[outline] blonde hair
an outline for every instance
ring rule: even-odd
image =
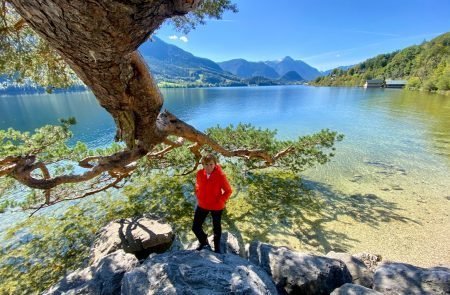
[[[201,164],[205,164],[210,162],[214,162],[214,164],[217,164],[217,160],[216,156],[210,153],[204,156],[203,157],[201,162],[203,163]]]

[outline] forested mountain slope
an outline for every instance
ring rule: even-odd
[[[418,45],[408,47],[402,50],[380,55],[360,63],[346,70],[339,69],[335,69],[327,76],[319,77],[314,81],[313,85],[331,86],[362,86],[367,79],[404,79],[408,81],[407,88],[420,89],[431,91],[440,90],[446,91],[450,90],[450,32],[439,36],[432,40]]]

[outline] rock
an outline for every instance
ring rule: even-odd
[[[223,232],[221,236],[221,242],[220,242],[222,254],[228,253],[243,256],[244,254],[244,247],[240,245],[240,244],[237,238],[231,233],[227,232]],[[192,250],[196,249],[199,245],[199,242],[195,240],[195,242],[191,244],[187,247],[188,250]],[[213,235],[212,235],[208,237],[208,241],[213,249],[214,251],[214,248]]]
[[[306,254],[294,252],[285,247],[276,247],[255,241],[250,244],[248,256],[250,261],[262,267],[273,279],[278,289],[281,294],[289,293],[302,294],[329,294],[335,289],[346,283],[352,283],[352,278],[346,266],[342,261],[326,257]]]
[[[368,288],[372,288],[373,282],[373,272],[365,265],[363,261],[347,253],[335,252],[332,251],[328,253],[325,256],[343,261],[346,265],[352,277],[353,284],[361,285]]]
[[[382,259],[381,255],[374,254],[368,253],[360,253],[352,255],[352,256],[362,261],[368,268],[370,270],[373,272],[375,271],[375,270],[378,266],[381,263]]]
[[[97,235],[96,240],[91,248],[90,259],[90,263],[94,264],[99,261],[102,257],[119,249],[123,249],[125,252],[135,254],[138,259],[145,259],[152,252],[161,253],[168,249],[171,245],[174,238],[174,234],[170,225],[161,223],[159,221],[143,217],[144,218],[130,218],[113,221],[101,229]]]
[[[88,294],[92,295],[101,294],[120,294],[121,288],[121,283],[124,273],[131,270],[140,264],[134,255],[126,253],[122,250],[119,250],[104,257],[94,265],[74,272],[61,279],[57,284],[52,287],[46,292],[44,294],[50,295],[69,294]]]
[[[346,283],[342,286],[334,290],[331,294],[332,295],[383,295],[383,294],[369,288],[364,287],[360,285]]]
[[[403,190],[403,188],[398,185],[395,185],[391,187],[393,190]]]
[[[430,294],[450,294],[450,268],[440,267],[426,269],[407,264],[390,262],[386,262],[379,266],[375,272],[374,277],[374,289],[387,295],[392,294],[411,294],[409,295],[419,294],[423,295]]]
[[[219,254],[206,250],[199,251],[185,250],[184,251],[168,252],[148,258],[142,265],[125,274],[122,283],[122,295],[159,294],[169,295],[174,294],[277,294],[276,288],[271,278],[262,269],[237,255],[225,254]]]

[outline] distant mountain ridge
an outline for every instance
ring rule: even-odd
[[[274,69],[263,62],[250,62],[244,59],[235,59],[223,62],[218,62],[218,64],[222,69],[242,78],[249,78],[257,76],[260,76],[271,79],[276,79],[280,76]]]
[[[271,79],[278,79],[287,73],[293,71],[297,72],[302,78],[302,80],[313,80],[322,75],[320,71],[300,60],[295,60],[288,56],[287,56],[281,60],[275,61],[269,61],[251,62],[244,59],[235,59],[218,63],[222,69],[242,78],[259,77],[263,77]]]
[[[307,80],[313,80],[320,76],[321,76],[321,72],[315,68],[300,60],[295,60],[289,56],[285,56],[281,61],[266,61],[265,63],[275,69],[276,72],[281,76],[285,75],[287,72],[294,71],[298,73],[301,77]]]
[[[152,37],[152,40],[145,43],[139,48],[139,50],[148,64],[152,73],[161,86],[176,87],[219,86],[269,85],[290,84],[296,84],[300,83],[306,79],[297,70],[300,69],[311,77],[310,72],[316,77],[321,73],[301,61],[296,61],[292,60],[291,64],[294,69],[285,64],[285,60],[280,61],[280,73],[265,62],[250,62],[243,59],[236,59],[228,61],[216,63],[209,59],[198,57],[174,45],[168,44],[157,37]],[[298,73],[293,73],[283,78],[285,74],[293,71]],[[279,62],[273,62],[276,66]]]

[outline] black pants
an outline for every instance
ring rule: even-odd
[[[197,206],[196,211],[195,209],[194,219],[193,223],[192,230],[201,244],[208,244],[207,238],[207,234],[203,230],[202,226],[208,214],[211,213],[213,223],[214,241],[214,249],[216,252],[220,252],[220,241],[222,228],[221,227],[221,218],[223,210],[207,210]]]

